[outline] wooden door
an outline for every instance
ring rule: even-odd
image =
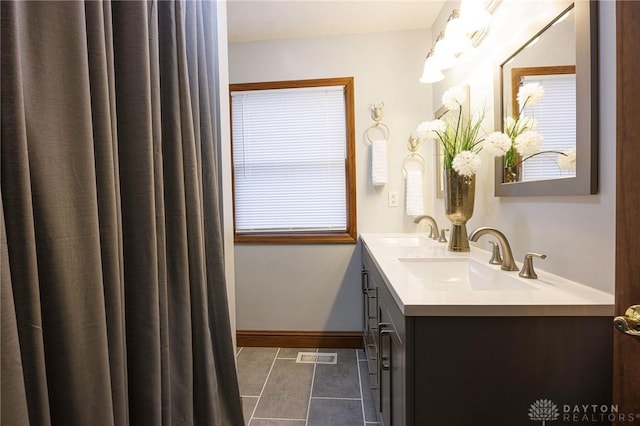
[[[640,49],[638,45],[640,38],[640,2],[630,1],[618,1],[616,6],[617,70],[617,147],[616,202],[616,315],[623,315],[630,305],[640,305],[640,171],[638,165],[640,165]],[[640,339],[617,332],[614,332],[614,358],[613,403],[618,405],[619,413],[640,414]],[[619,418],[617,425],[627,425],[630,423]]]

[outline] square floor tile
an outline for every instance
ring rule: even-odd
[[[237,366],[239,387],[241,396],[259,396],[261,392],[278,350],[277,348],[260,348],[244,347],[237,357]]]
[[[375,406],[374,399],[374,393],[375,391],[371,389],[368,377],[368,368],[367,363],[363,361],[364,362],[359,362],[361,380],[363,404],[364,408],[365,422],[378,422],[377,410]]]
[[[337,364],[318,364],[316,367],[312,396],[317,397],[342,398],[361,398],[360,389],[358,367],[358,363],[355,349],[322,349],[323,352],[338,354]]]
[[[361,401],[357,400],[333,399],[322,399],[312,398],[311,401],[309,411],[308,426],[346,426],[363,425],[363,420]]]
[[[299,364],[292,360],[283,360],[276,359],[253,417],[261,418],[306,419],[313,375],[314,364]]]
[[[244,415],[245,425],[248,425],[254,410],[258,401],[258,397],[250,397],[244,396],[246,397],[241,397],[242,401],[243,415]]]

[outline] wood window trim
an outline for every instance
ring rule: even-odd
[[[302,244],[325,243],[353,244],[357,243],[356,179],[355,168],[355,123],[354,100],[354,77],[341,77],[336,78],[279,81],[229,84],[229,101],[231,106],[231,93],[242,91],[299,88],[330,86],[344,86],[345,94],[346,127],[347,131],[346,138],[346,157],[345,162],[346,182],[347,230],[340,232],[316,232],[260,233],[240,234],[236,233],[235,223],[235,172],[232,160],[232,177],[234,224],[234,243],[273,244]],[[231,135],[231,145],[233,153],[233,135]]]
[[[565,66],[554,66],[532,67],[513,68],[511,71],[511,91],[512,113],[513,117],[517,119],[519,115],[519,108],[517,96],[522,78],[528,76],[575,74],[576,72],[576,65],[567,65]]]

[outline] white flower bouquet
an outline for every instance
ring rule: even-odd
[[[478,154],[483,148],[484,134],[481,130],[481,125],[485,115],[484,111],[468,119],[462,116],[462,106],[466,99],[466,93],[462,87],[452,87],[443,94],[442,101],[443,105],[450,111],[458,112],[456,120],[448,120],[444,121],[439,119],[423,122],[417,127],[416,132],[417,137],[422,140],[439,140],[442,146],[444,157],[444,169],[452,169],[464,176],[471,176],[477,173],[481,165],[481,160]]]

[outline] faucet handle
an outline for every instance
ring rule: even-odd
[[[520,277],[531,279],[537,279],[538,277],[536,273],[533,266],[533,256],[544,260],[547,256],[543,254],[535,253],[527,253],[524,258],[523,262],[523,266],[519,274]]]
[[[438,240],[438,242],[444,243],[448,242],[447,241],[445,234],[446,231],[449,231],[449,229],[441,229],[440,232],[440,236]]]
[[[489,241],[490,244],[492,244],[492,256],[488,263],[496,265],[501,265],[503,262],[503,260],[500,253],[500,248],[498,243],[494,241]]]

